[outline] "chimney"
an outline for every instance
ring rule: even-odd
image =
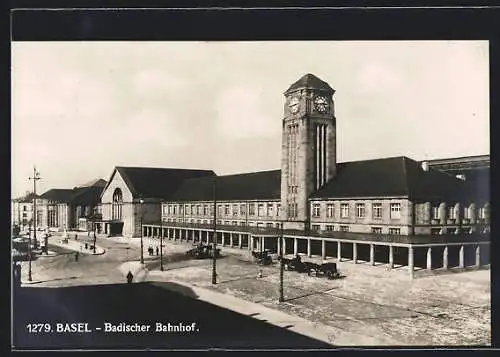
[[[422,161],[421,163],[421,167],[423,171],[429,171],[429,169],[428,162],[426,161]]]

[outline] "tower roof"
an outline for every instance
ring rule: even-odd
[[[327,91],[332,94],[336,91],[331,88],[328,83],[320,79],[316,76],[310,73],[308,73],[300,78],[300,79],[292,84],[285,93],[286,94],[302,88],[311,88],[323,90]]]

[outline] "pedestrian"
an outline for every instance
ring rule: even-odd
[[[158,257],[159,253],[159,247],[156,247],[156,254]]]
[[[78,240],[78,234],[75,234],[75,241]]]

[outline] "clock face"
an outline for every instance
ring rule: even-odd
[[[328,102],[326,98],[322,96],[317,96],[314,100],[315,107],[317,111],[321,113],[325,113],[328,109]]]
[[[291,99],[289,103],[290,111],[294,114],[298,112],[299,110],[299,99],[295,97],[291,98]]]

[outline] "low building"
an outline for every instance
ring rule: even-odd
[[[28,192],[22,197],[12,199],[11,204],[11,217],[12,225],[18,227],[22,230],[26,230],[32,221],[33,217],[33,200],[35,196],[32,192]]]
[[[100,196],[106,181],[99,179],[72,189],[51,189],[42,194],[37,201],[37,226],[43,228],[47,228],[55,230],[89,230],[90,219],[96,211],[100,200]]]

